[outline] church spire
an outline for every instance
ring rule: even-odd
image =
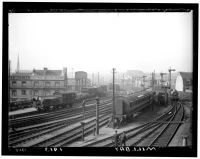
[[[20,68],[19,59],[19,55],[18,53],[18,57],[17,66],[17,72],[19,72]]]

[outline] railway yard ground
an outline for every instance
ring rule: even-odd
[[[116,129],[118,133],[122,133],[123,131],[127,131],[145,123],[146,122],[150,121],[157,117],[161,115],[165,112],[169,110],[171,108],[170,106],[166,107],[164,106],[154,105],[154,108],[152,112],[151,108],[148,108],[143,111],[143,113],[135,117],[135,121],[132,122],[123,127],[121,127],[117,129],[110,128],[106,126],[99,129],[99,135],[94,136],[94,134],[93,134],[86,136],[85,135],[84,141],[80,141],[80,140],[66,146],[71,147],[81,147],[89,145],[93,143],[107,138],[113,136],[115,132]],[[172,142],[174,143],[175,147],[179,145],[175,145],[177,142],[175,143],[173,138]],[[182,144],[182,142],[180,142],[177,144]],[[178,138],[179,137],[176,137],[176,141]]]

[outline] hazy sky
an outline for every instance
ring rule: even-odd
[[[9,57],[11,64],[12,71],[15,71],[17,66],[17,59],[18,53],[20,58],[20,68],[24,70],[41,69],[47,67],[50,69],[62,69],[63,67],[74,68],[74,71],[82,70],[89,72],[110,72],[114,66],[118,71],[135,70],[141,70],[145,72],[152,72],[154,69],[158,72],[163,71],[165,73],[170,66],[178,71],[192,71],[192,12],[187,12],[183,13],[9,13]]]

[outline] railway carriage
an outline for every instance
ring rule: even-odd
[[[115,101],[115,117],[118,121],[123,122],[123,121],[131,118],[135,115],[134,114],[138,113],[138,112],[152,103],[154,99],[155,92],[148,92],[142,95],[137,96],[133,95],[129,96],[122,96],[118,97]]]

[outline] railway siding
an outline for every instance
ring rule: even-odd
[[[37,138],[25,143],[23,143],[19,145],[16,146],[25,147],[30,147],[45,141],[46,140],[50,140],[50,139],[62,134],[66,132],[70,132],[80,127],[80,123],[75,123],[77,124],[70,125],[66,127],[59,130],[53,132],[49,134],[44,135],[41,137]],[[92,118],[84,120],[85,123],[87,124],[94,121],[95,119],[95,117],[92,117]]]
[[[112,138],[114,134],[115,131],[111,128],[104,128],[104,129],[100,131],[104,134],[101,134],[96,136],[92,136],[86,137],[84,142],[76,142],[69,145],[67,146],[72,147],[101,147],[106,145],[107,147],[112,146]],[[120,135],[123,131],[126,131],[126,133],[130,133],[130,132],[134,131],[135,133],[140,130],[146,125],[150,124],[149,122],[147,123],[143,123],[142,125],[138,124],[131,125],[122,129],[119,129],[117,130]],[[155,121],[168,115],[169,112],[173,110],[173,109],[174,108],[170,107],[165,114],[163,114],[156,118],[151,121],[151,122],[155,122]]]
[[[180,124],[179,122],[178,124],[178,122],[182,121],[184,114],[184,110],[182,105],[180,103],[180,108],[178,109],[176,114],[173,120],[173,121],[177,122],[177,124],[172,124],[169,122],[165,128],[165,130],[164,128],[156,139],[152,142],[150,146],[166,147],[167,147],[169,143],[173,137],[177,130]]]

